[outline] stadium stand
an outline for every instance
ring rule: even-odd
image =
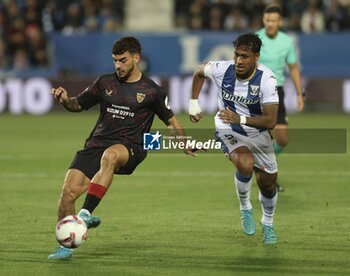
[[[147,5],[148,1],[142,1],[143,5],[138,5],[139,1],[131,0],[65,0],[61,1],[47,0],[6,0],[0,2],[0,69],[21,70],[31,68],[46,68],[52,64],[50,45],[52,33],[57,32],[70,36],[92,33],[114,33],[120,31],[168,31],[185,30],[230,32],[228,31],[256,30],[261,27],[261,15],[266,4],[277,2],[284,9],[284,29],[292,31],[307,33],[350,31],[350,0],[294,0],[288,1],[254,0],[175,0],[161,1],[157,4]],[[144,8],[148,11],[153,11],[152,15],[145,17]],[[159,23],[164,19],[164,24]]]

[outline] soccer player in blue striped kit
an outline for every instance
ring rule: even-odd
[[[256,231],[253,215],[253,210],[250,198],[253,171],[255,174],[257,183],[259,187],[259,197],[262,207],[262,215],[261,222],[264,244],[277,244],[277,238],[273,224],[273,220],[277,201],[277,191],[276,187],[277,173],[277,164],[273,146],[273,142],[270,131],[276,125],[279,99],[278,97],[276,79],[274,73],[267,67],[258,63],[262,42],[256,34],[248,33],[238,37],[234,44],[234,59],[227,61],[210,61],[198,66],[193,76],[192,91],[189,110],[191,122],[198,122],[202,117],[201,109],[198,100],[199,94],[206,78],[213,81],[218,89],[218,98],[219,110],[215,116],[216,134],[217,138],[222,144],[223,151],[237,169],[234,179],[238,198],[240,203],[241,224],[244,233],[248,235],[254,235]]]

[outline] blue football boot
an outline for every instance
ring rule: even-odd
[[[94,228],[100,225],[101,221],[101,219],[100,218],[96,216],[92,216],[87,213],[83,211],[80,211],[78,214],[78,215],[86,224],[88,229],[93,228]]]
[[[60,259],[64,260],[65,259],[69,259],[71,258],[73,253],[73,249],[68,248],[61,246],[57,246],[53,251],[48,257],[48,259]]]
[[[248,209],[250,210],[242,210],[240,211],[241,215],[241,224],[243,232],[248,235],[254,235],[256,231],[256,227],[253,218],[253,209]]]
[[[271,225],[260,224],[262,225],[263,239],[263,243],[266,244],[275,244],[277,243],[277,239],[275,231],[273,226]]]

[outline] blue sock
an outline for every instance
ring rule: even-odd
[[[253,176],[243,176],[238,170],[236,173],[236,178],[240,181],[246,183],[250,181],[252,177]]]

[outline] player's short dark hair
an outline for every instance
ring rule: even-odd
[[[282,15],[282,11],[281,7],[276,4],[271,4],[267,6],[266,6],[264,10],[264,13],[278,13],[281,17]]]
[[[138,39],[134,37],[124,37],[114,42],[114,44],[112,48],[112,54],[116,55],[120,55],[123,54],[128,51],[132,54],[141,54],[141,45]]]
[[[262,42],[258,35],[254,33],[248,33],[241,35],[233,42],[234,48],[236,48],[236,49],[242,46],[251,50],[255,53],[259,53],[262,45]]]

